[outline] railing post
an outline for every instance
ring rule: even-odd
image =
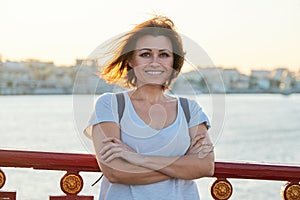
[[[78,196],[77,194],[82,190],[83,186],[83,180],[81,176],[80,176],[78,172],[68,171],[61,179],[60,184],[61,190],[67,195],[63,196],[50,196],[49,200],[92,200],[95,198],[92,196]]]
[[[286,184],[282,186],[281,191],[281,195],[284,200],[299,200],[300,198],[300,186],[299,182],[287,182]]]
[[[0,168],[0,189],[3,187],[6,181],[6,178],[4,173]]]
[[[16,192],[4,192],[0,191],[0,200],[16,200]],[[5,174],[0,168],[0,189],[5,185],[6,179]]]
[[[210,188],[210,192],[212,197],[216,200],[228,200],[231,196],[233,192],[233,188],[230,182],[225,178],[217,178],[212,184]]]

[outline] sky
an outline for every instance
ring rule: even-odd
[[[57,65],[72,65],[77,58],[86,58],[98,46],[112,37],[130,30],[134,25],[151,18],[155,14],[166,15],[173,20],[179,32],[187,36],[204,49],[215,65],[238,68],[242,72],[247,72],[251,69],[272,69],[276,67],[287,67],[294,71],[300,71],[300,0],[204,0],[186,0],[182,1],[166,0],[154,1],[131,0],[123,1],[111,0],[107,1],[99,0],[16,0],[0,0],[0,52],[3,60],[23,60],[29,58],[35,58],[45,61],[52,61]]]

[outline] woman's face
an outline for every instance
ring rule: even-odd
[[[158,36],[146,35],[139,38],[136,43],[136,48],[134,52],[132,57],[129,62],[130,65],[133,69],[135,73],[137,80],[137,86],[141,86],[145,84],[149,84],[160,85],[164,84],[170,77],[172,73],[173,69],[173,64],[174,60],[172,44],[169,38],[165,36]]]

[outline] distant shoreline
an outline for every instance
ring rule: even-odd
[[[235,94],[279,94],[287,96],[285,95],[299,94],[300,92],[300,91],[286,92],[274,92],[270,91],[266,92],[261,91],[227,91],[226,93],[220,92],[203,92],[195,93],[195,95],[199,95],[216,94],[224,94],[228,95]],[[56,96],[63,95],[99,95],[104,93],[106,92],[101,92],[103,93],[96,93],[92,94],[84,93],[46,93],[32,93],[14,94],[0,94],[0,96],[41,96],[58,95]],[[181,95],[192,94],[190,93],[180,92],[176,92],[176,94],[183,94]]]

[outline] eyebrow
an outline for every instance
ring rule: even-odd
[[[139,49],[136,50],[140,51],[147,50],[148,51],[152,51],[152,49],[148,48],[143,48]],[[171,53],[173,52],[168,49],[160,49],[159,52],[167,51]]]

